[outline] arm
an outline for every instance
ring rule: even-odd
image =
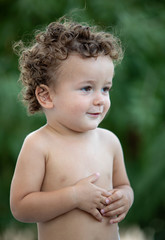
[[[115,136],[114,149],[114,155],[113,176],[113,186],[114,190],[110,191],[111,195],[107,201],[108,206],[107,206],[100,211],[103,215],[111,218],[110,223],[117,223],[123,220],[128,212],[133,203],[134,197],[133,191],[130,185],[126,171],[124,161],[122,148],[120,143],[118,139]]]
[[[98,179],[99,175],[95,174],[78,182],[74,185],[54,191],[48,192],[40,192],[41,188],[44,178],[45,174],[46,154],[43,149],[43,143],[41,144],[39,138],[33,136],[26,139],[19,156],[11,186],[10,202],[11,210],[15,218],[21,221],[26,222],[43,222],[48,221],[63,214],[72,210],[78,208],[87,212],[94,216],[97,220],[101,221],[102,217],[98,210],[99,209],[103,208],[103,204],[105,204],[106,196],[110,196],[108,192],[94,185],[94,182]]]

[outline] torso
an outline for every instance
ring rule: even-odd
[[[89,138],[74,138],[55,136],[47,131],[49,142],[47,146],[48,150],[47,155],[45,175],[43,182],[41,191],[53,191],[74,184],[81,179],[89,176],[94,173],[99,172],[101,176],[95,184],[100,187],[110,190],[113,188],[112,180],[113,158],[113,144],[110,137],[108,139],[108,133],[100,129],[94,131]],[[89,214],[78,209],[75,209],[56,218],[48,222],[38,223],[38,230],[39,240],[78,240],[118,240],[117,224],[110,225],[108,218],[104,217],[103,221],[99,222]]]

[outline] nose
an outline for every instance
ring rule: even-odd
[[[94,105],[99,106],[104,105],[105,101],[105,96],[100,92],[96,92],[93,99],[93,103]]]

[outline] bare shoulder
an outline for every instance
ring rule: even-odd
[[[27,135],[24,141],[23,146],[27,146],[27,147],[40,150],[42,152],[46,149],[47,145],[47,141],[46,132],[44,127],[39,128],[38,130],[34,131]]]
[[[43,138],[46,131],[45,132],[45,127],[44,126],[28,134],[25,139],[29,140],[32,139],[30,140],[35,140],[37,138]]]
[[[111,149],[111,153],[112,152],[114,156],[119,152],[122,152],[122,147],[120,142],[117,136],[112,132],[108,130],[102,128],[98,128],[97,130],[99,138],[102,143],[104,143],[104,147],[105,146],[109,149]]]
[[[40,129],[29,134],[25,139],[17,160],[17,161],[13,178],[11,186],[11,197],[12,201],[18,201],[31,192],[40,191],[45,174],[45,165],[47,157],[47,152],[45,144],[44,136],[44,132],[41,127],[41,129]]]
[[[45,134],[44,128],[41,128],[33,132],[28,135],[27,136],[24,141],[20,152],[17,161],[17,174],[18,172],[20,173],[16,175],[22,175],[22,173],[31,172],[35,171],[35,174],[34,174],[36,177],[38,172],[39,175],[42,171],[42,175],[43,174],[45,166],[45,162],[48,158],[48,153],[46,141],[44,136]],[[36,169],[38,169],[37,172],[37,173],[36,174]]]
[[[120,142],[118,138],[114,133],[109,130],[101,128],[97,128],[97,131],[100,138],[106,142],[109,143],[116,145],[120,144]]]

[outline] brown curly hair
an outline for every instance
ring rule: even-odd
[[[98,31],[96,28],[66,20],[62,21],[59,20],[48,25],[45,31],[37,31],[35,35],[35,40],[32,45],[33,46],[25,47],[21,41],[15,45],[15,48],[20,50],[19,53],[20,57],[19,59],[20,79],[24,86],[23,96],[25,104],[27,103],[29,113],[32,114],[42,109],[36,98],[35,93],[36,87],[42,84],[49,86],[53,83],[50,74],[50,69],[52,66],[55,70],[55,74],[58,68],[63,60],[67,59],[68,55],[73,52],[79,53],[82,57],[86,58],[91,57],[96,57],[101,54],[110,56],[114,63],[119,62],[122,58],[122,50],[120,40],[109,33]]]

